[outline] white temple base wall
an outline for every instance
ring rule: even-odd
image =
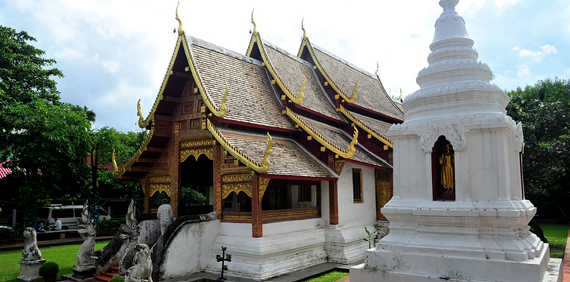
[[[203,271],[206,267],[213,256],[216,256],[211,251],[213,242],[220,230],[220,220],[214,220],[184,225],[182,228],[172,240],[168,247],[164,252],[162,268],[163,272],[161,279],[181,277],[186,275]]]
[[[325,235],[326,241],[325,246],[329,262],[344,264],[350,264],[362,260],[364,257],[364,253],[369,247],[368,242],[364,241],[363,239],[368,237],[363,226],[357,226],[345,228],[340,228],[336,226],[329,226],[325,231]],[[366,225],[366,226],[371,233],[375,230],[374,224]],[[372,236],[372,240],[374,240],[374,236]]]
[[[226,253],[232,255],[232,262],[226,262],[228,269],[224,275],[246,278],[259,281],[313,266],[326,262],[325,241],[324,229],[318,227],[322,223],[320,218],[290,222],[264,224],[264,236],[260,238],[251,238],[251,224],[222,224],[221,232],[213,243],[211,251],[212,255],[206,271],[212,273],[220,273],[221,265],[215,258],[216,253],[221,255],[221,246],[227,247]],[[285,227],[291,227],[292,232],[278,233],[270,230],[281,230]],[[250,228],[248,236],[240,236],[236,234],[246,235],[246,228]],[[235,233],[224,233],[231,230]],[[296,225],[296,229],[289,225]],[[242,233],[239,229],[244,229]]]
[[[435,255],[413,254],[402,254],[382,249],[367,251],[365,256],[366,268],[362,264],[350,270],[351,281],[385,281],[396,282],[453,281],[493,281],[516,282],[524,281],[533,282],[538,282],[542,281],[548,265],[549,249],[546,243],[538,256],[531,260],[523,262],[489,259],[478,259]],[[460,268],[462,274],[457,274]]]

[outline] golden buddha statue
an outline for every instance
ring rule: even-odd
[[[445,188],[447,192],[454,192],[454,154],[451,150],[450,144],[446,144],[445,151],[440,157],[439,161],[441,168],[440,182],[444,189]]]

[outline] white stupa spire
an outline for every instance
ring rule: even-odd
[[[469,38],[464,19],[454,9],[460,0],[440,0],[439,4],[444,10],[435,23],[435,33],[433,41],[430,45],[431,52],[428,58],[429,67],[420,71],[416,80],[421,89],[411,95],[405,100],[403,105],[406,110],[406,120],[433,118],[449,115],[480,113],[495,114],[504,114],[509,98],[501,89],[490,83],[493,75],[489,67],[485,64],[478,61],[478,54],[473,48],[474,41]]]

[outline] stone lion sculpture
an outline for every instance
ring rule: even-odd
[[[37,245],[36,231],[33,227],[29,227],[24,230],[24,236],[25,240],[24,247],[22,254],[22,260],[25,261],[35,261],[40,260],[42,259],[40,250],[39,249]]]
[[[150,251],[149,247],[145,244],[138,244],[135,248],[135,254],[133,260],[133,266],[128,269],[125,278],[125,282],[152,282],[152,269],[153,269]]]

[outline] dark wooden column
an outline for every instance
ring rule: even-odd
[[[339,223],[338,212],[338,186],[337,181],[334,181],[330,180],[329,183],[329,210],[330,220],[329,218],[330,225],[336,225]],[[335,163],[334,154],[329,154],[328,159],[328,165],[331,169],[335,170]]]
[[[222,207],[223,202],[221,188],[221,145],[216,142],[213,148],[213,187],[214,207],[217,214],[218,219],[223,219],[222,211],[223,205]]]
[[[179,124],[177,123],[172,125],[172,149],[171,153],[173,157],[170,160],[170,164],[171,190],[172,192],[171,203],[170,203],[174,213],[174,217],[178,217],[178,212],[180,189],[180,145],[179,138],[180,140],[179,128]]]
[[[252,237],[259,238],[263,236],[262,215],[262,205],[259,197],[260,193],[259,184],[258,178],[260,177],[256,174],[251,177],[252,199]]]

